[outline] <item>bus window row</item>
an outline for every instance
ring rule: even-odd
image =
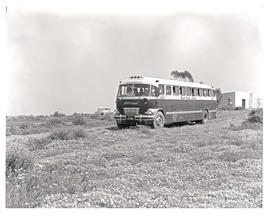
[[[149,92],[151,96],[165,95],[169,95],[180,96],[178,95],[185,96],[200,96],[211,97],[215,96],[215,92],[213,89],[199,88],[194,87],[178,86],[167,85],[159,84],[158,88],[152,85],[151,86],[147,84],[127,84],[123,85],[120,85],[118,93],[118,96],[126,97],[141,96],[149,96]]]
[[[198,96],[211,97],[215,96],[215,91],[212,89],[198,88],[194,87],[178,86],[164,85],[160,84],[159,87],[159,94],[162,95],[169,95],[180,96],[178,95],[185,96]]]

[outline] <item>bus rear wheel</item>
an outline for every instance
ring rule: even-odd
[[[164,127],[165,119],[163,113],[159,111],[160,112],[157,112],[154,118],[152,127],[155,129]]]
[[[204,110],[203,115],[203,117],[201,121],[202,124],[206,124],[207,123],[209,118],[208,111],[206,110]]]

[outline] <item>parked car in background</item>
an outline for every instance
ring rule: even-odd
[[[94,114],[102,117],[109,116],[113,115],[114,111],[113,109],[109,108],[105,107],[107,108],[98,108],[96,112]]]

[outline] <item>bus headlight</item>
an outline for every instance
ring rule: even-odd
[[[147,115],[154,115],[154,112],[153,111],[149,109],[150,110],[148,110],[144,113]]]
[[[114,111],[114,115],[119,115],[121,113],[117,110],[119,109],[115,109]]]

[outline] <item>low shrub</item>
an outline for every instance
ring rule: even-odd
[[[90,117],[90,119],[93,119],[98,120],[100,117],[100,115],[96,114],[91,114]]]
[[[262,124],[260,123],[252,123],[247,120],[243,121],[241,125],[237,125],[231,124],[230,125],[231,130],[236,131],[243,130],[247,129],[256,130],[262,129]]]
[[[19,129],[26,129],[30,127],[30,125],[25,123],[22,123],[18,125]]]
[[[86,118],[84,116],[76,114],[76,116],[75,114],[72,118],[72,123],[75,125],[85,125],[87,122]]]
[[[63,123],[61,119],[57,117],[48,117],[50,118],[46,119],[46,125],[49,127],[56,126],[54,125],[62,124]]]
[[[29,151],[34,151],[38,150],[45,149],[47,145],[51,142],[51,137],[49,136],[45,136],[47,137],[38,138],[40,139],[36,138],[29,138],[29,139],[26,144],[29,149]]]
[[[230,106],[226,106],[224,107],[220,107],[217,109],[222,110],[244,110],[244,108],[242,107],[236,107]]]
[[[70,130],[66,128],[56,128],[55,130],[54,128],[50,136],[51,140],[52,139],[68,140],[72,138],[71,137]]]
[[[244,129],[248,129],[257,130],[262,129],[262,124],[257,122],[251,122],[248,120],[244,121],[243,121],[241,125],[241,128]]]
[[[72,138],[75,139],[82,138],[86,138],[88,135],[87,131],[84,129],[80,127],[73,129],[72,130]]]
[[[47,118],[43,115],[37,115],[39,116],[35,116],[35,121],[44,121],[45,118]]]
[[[52,115],[55,117],[62,117],[66,115],[57,111]]]
[[[15,135],[20,134],[20,130],[21,131],[18,127],[11,125],[12,126],[7,126],[6,129],[6,136]]]
[[[221,160],[231,162],[235,162],[242,159],[256,159],[260,158],[260,155],[256,152],[249,149],[250,150],[241,150],[231,149],[227,149],[220,154],[218,158]]]
[[[222,110],[234,110],[234,107],[230,106],[226,106],[224,107],[220,107],[217,109]]]
[[[242,124],[238,126],[231,123],[230,124],[230,128],[234,131],[242,130],[247,129],[257,130],[262,129],[263,117],[263,110],[261,109],[254,109],[256,110],[251,110],[248,115],[248,119],[242,122]]]
[[[240,107],[235,107],[234,110],[244,110],[245,108],[238,106]]]
[[[49,128],[39,127],[32,127],[25,129],[20,129],[19,127],[15,126],[9,126],[7,127],[6,128],[6,136],[15,135],[22,135],[35,134],[44,133],[49,131]]]
[[[78,128],[58,128],[53,130],[50,136],[51,139],[68,140],[76,139],[81,138],[86,138],[88,135],[87,131],[84,129],[80,127],[76,127]]]
[[[29,168],[32,164],[32,161],[29,150],[24,146],[22,145],[9,145],[11,146],[7,146],[6,155],[6,176],[9,176],[12,172],[14,175],[17,171],[21,170],[25,170]]]
[[[255,123],[263,123],[263,110],[262,108],[260,109],[251,110],[248,115],[248,122]]]

